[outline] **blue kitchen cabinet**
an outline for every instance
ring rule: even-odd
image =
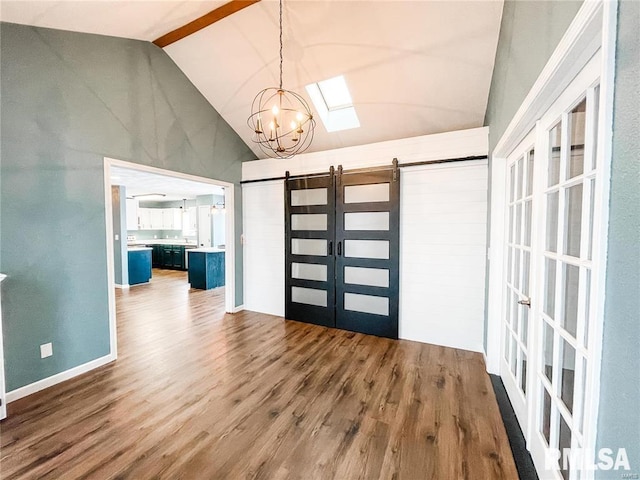
[[[129,285],[148,283],[152,275],[152,248],[148,247],[144,247],[142,248],[134,248],[128,250],[128,263]]]
[[[188,251],[188,280],[192,288],[201,289],[209,289],[224,286],[225,282],[225,254],[224,250],[213,248],[197,248]]]

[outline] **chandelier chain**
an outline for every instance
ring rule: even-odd
[[[283,20],[283,2],[284,1],[280,0],[279,5],[279,21],[280,37],[279,35],[280,49],[279,53],[280,57],[280,69],[279,86],[282,90],[283,80],[283,30],[282,26]]]
[[[284,61],[283,48],[283,0],[279,0],[279,88],[271,87],[265,88],[256,95],[251,107],[251,113],[246,122],[255,135],[251,138],[258,146],[263,153],[272,158],[290,158],[297,154],[305,151],[310,145],[313,139],[315,124],[315,120],[312,112],[304,98],[298,93],[283,88],[283,65]]]

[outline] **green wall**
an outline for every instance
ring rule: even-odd
[[[619,5],[616,57],[609,223],[601,377],[601,393],[598,420],[597,448],[626,448],[631,468],[630,473],[640,474],[640,207],[640,3],[634,0],[624,0]],[[597,472],[596,479],[620,479],[622,473],[618,471]]]
[[[507,0],[504,4],[499,38],[487,109],[485,116],[485,125],[490,126],[490,135],[489,152],[493,150],[544,67],[581,6],[582,1],[562,0],[543,1],[533,0]]]
[[[0,27],[1,95],[1,183],[0,270],[10,276],[2,285],[6,384],[10,391],[109,354],[108,303],[103,156],[236,183],[236,273],[237,305],[242,303],[241,199],[240,194],[241,162],[256,157],[162,50],[146,42],[1,23]],[[54,356],[40,360],[39,345],[52,340]]]

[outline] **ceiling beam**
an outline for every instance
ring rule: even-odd
[[[192,21],[164,35],[153,41],[154,44],[163,48],[188,36],[218,21],[251,5],[261,0],[231,0],[231,1]]]

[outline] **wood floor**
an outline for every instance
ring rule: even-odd
[[[224,289],[206,291],[188,290],[184,272],[154,271],[152,283],[117,292],[119,359],[114,363],[9,405],[9,418],[1,423],[1,479],[144,479],[148,478],[221,479],[261,478],[266,479],[518,479],[493,391],[480,354],[405,341],[396,341],[288,321],[276,317],[248,312],[224,315]]]

